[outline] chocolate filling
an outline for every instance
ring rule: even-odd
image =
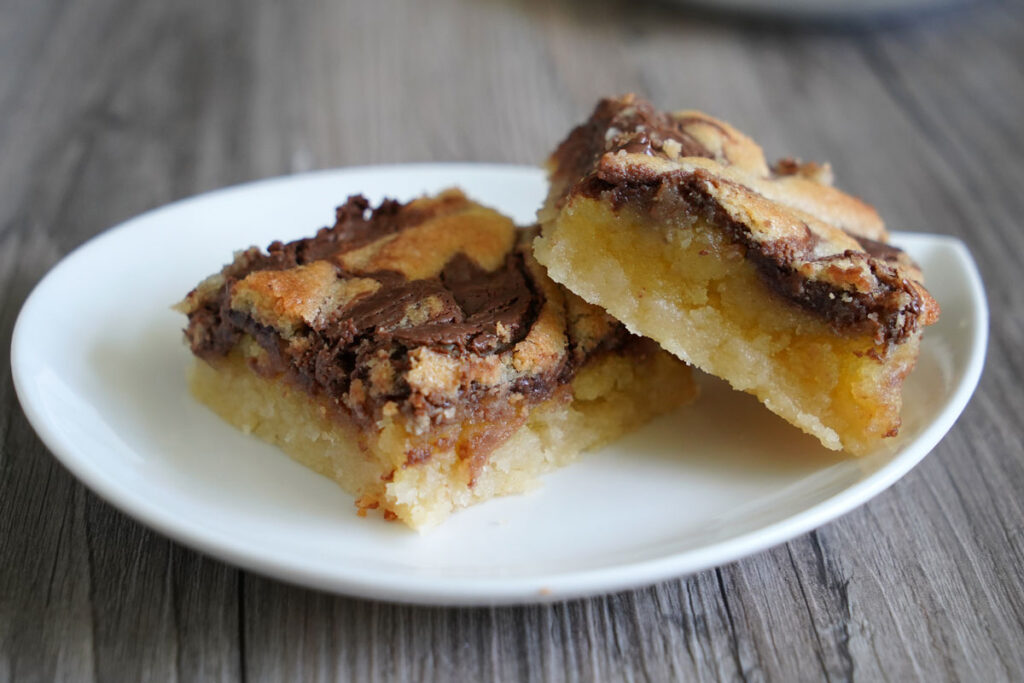
[[[745,257],[754,264],[761,279],[775,293],[806,310],[825,319],[839,334],[872,334],[876,344],[888,347],[902,342],[916,331],[923,304],[916,290],[890,265],[902,252],[896,247],[855,236],[865,252],[847,251],[820,260],[875,257],[868,265],[881,285],[871,294],[837,288],[828,283],[807,279],[787,264],[811,253],[817,238],[809,229],[805,240],[762,244],[753,239],[747,226],[733,219],[705,190],[701,171],[686,173],[681,171],[654,178],[602,178],[599,173],[592,173],[572,191],[586,197],[608,199],[616,211],[626,205],[650,212],[657,203],[663,207],[665,201],[678,201],[680,210],[699,217],[725,232],[733,242],[744,247]]]
[[[872,257],[892,263],[899,262],[901,255],[905,253],[899,248],[889,244],[853,234],[847,231],[843,231],[849,236],[858,242],[863,250]]]
[[[589,120],[573,129],[552,155],[555,170],[552,179],[556,184],[566,184],[588,174],[603,154],[621,152],[668,157],[663,151],[664,143],[670,139],[680,145],[679,155],[713,158],[714,154],[694,137],[685,131],[685,127],[692,119],[674,117],[655,109],[650,102],[638,99],[626,107],[619,100],[605,99],[600,102]],[[701,118],[702,123],[712,124]]]

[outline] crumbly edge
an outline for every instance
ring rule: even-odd
[[[439,524],[457,509],[498,496],[519,493],[536,486],[539,475],[574,461],[581,452],[607,443],[656,416],[695,399],[697,391],[689,368],[662,350],[634,356],[609,353],[591,359],[564,389],[531,409],[503,443],[493,450],[481,467],[474,469],[451,448],[436,447],[427,459],[414,463],[407,462],[407,452],[419,442],[410,434],[400,414],[382,419],[374,432],[361,431],[329,410],[313,397],[283,382],[254,374],[237,353],[213,365],[197,358],[190,374],[192,394],[230,424],[275,445],[302,464],[335,481],[355,497],[360,515],[373,508],[420,531]]]
[[[678,357],[758,397],[772,411],[817,438],[828,448],[862,455],[878,447],[885,437],[896,435],[900,424],[901,385],[917,359],[920,331],[881,357],[869,335],[840,335],[820,319],[769,293],[739,247],[702,219],[687,218],[685,224],[653,223],[623,207],[615,210],[599,200],[577,196],[557,213],[549,205],[541,237],[535,243],[535,254],[551,277],[588,301],[603,307],[635,333],[648,336]]]

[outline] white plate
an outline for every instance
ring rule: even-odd
[[[416,165],[345,169],[264,181],[209,193],[144,214],[102,234],[68,256],[40,282],[21,310],[12,342],[13,377],[24,411],[46,445],[82,482],[123,511],[166,535],[223,560],[295,583],[364,597],[438,604],[485,604],[549,601],[633,587],[718,565],[782,542],[833,519],[888,487],[926,455],[954,423],[979,380],[986,345],[987,309],[978,273],[965,247],[954,238],[904,233],[895,237],[919,261],[943,310],[941,320],[926,333],[919,366],[907,382],[904,428],[895,451],[858,459],[838,458],[762,409],[756,401],[705,377],[705,395],[696,406],[665,417],[612,446],[550,476],[536,493],[489,502],[459,513],[430,534],[418,535],[397,524],[355,516],[351,497],[274,449],[227,426],[190,397],[183,378],[190,357],[181,341],[183,318],[168,308],[204,276],[216,270],[240,247],[307,235],[333,219],[333,207],[351,193],[404,198],[454,185],[524,222],[530,222],[544,192],[543,175],[534,168],[482,165]]]

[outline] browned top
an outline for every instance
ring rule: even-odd
[[[827,318],[838,331],[872,332],[880,344],[898,343],[938,317],[939,307],[922,285],[920,271],[904,252],[887,244],[888,234],[873,207],[832,187],[829,166],[784,159],[769,168],[760,146],[728,124],[696,111],[662,113],[642,99],[629,95],[600,101],[590,119],[573,130],[551,156],[549,206],[557,209],[576,195],[605,198],[618,207],[626,205],[662,216],[675,210],[701,216],[730,233],[773,290],[801,306]]]
[[[308,239],[272,244],[265,253],[253,246],[192,291],[178,308],[190,317],[186,336],[195,354],[211,360],[231,352],[248,336],[260,345],[247,350],[256,369],[267,374],[287,373],[309,391],[330,396],[366,425],[379,419],[383,411],[402,410],[415,420],[417,430],[464,416],[462,407],[486,395],[500,394],[510,400],[544,399],[594,351],[621,346],[629,335],[596,307],[591,307],[551,282],[533,259],[529,245],[535,232],[518,230],[507,217],[467,200],[459,191],[449,190],[436,197],[418,199],[406,204],[387,200],[373,210],[364,198],[355,196],[337,210],[337,222]]]

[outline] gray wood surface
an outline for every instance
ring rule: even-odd
[[[758,137],[769,154],[832,160],[842,186],[876,204],[891,226],[957,235],[967,242],[982,269],[993,313],[989,357],[980,388],[958,424],[923,464],[871,503],[804,537],[732,565],[632,592],[548,606],[484,609],[435,609],[365,602],[284,585],[197,555],[126,518],[79,485],[42,446],[17,405],[6,360],[0,362],[0,681],[382,680],[1022,680],[1024,674],[1024,289],[1020,286],[1024,228],[1024,6],[997,2],[860,31],[737,22],[684,12],[668,4],[598,0],[254,1],[4,0],[0,3],[0,358],[7,359],[14,318],[32,286],[67,251],[118,221],[175,199],[241,181],[310,169],[369,163],[450,160],[536,163],[600,95],[638,90],[665,107],[702,107]]]

